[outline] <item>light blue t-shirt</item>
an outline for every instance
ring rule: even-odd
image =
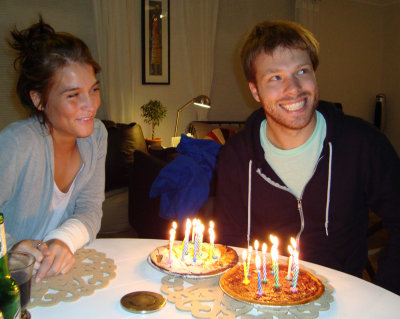
[[[264,151],[264,155],[265,159],[276,173],[296,197],[300,199],[303,189],[311,177],[320,155],[323,147],[323,143],[326,136],[326,122],[323,116],[316,110],[317,117],[316,126],[312,135],[304,144],[296,148],[288,150],[284,150],[277,147],[272,144],[267,137],[267,122],[266,118],[261,124],[260,129],[260,138],[262,147]]]

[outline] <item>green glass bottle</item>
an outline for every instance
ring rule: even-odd
[[[11,277],[8,269],[6,240],[5,233],[3,215],[4,214],[0,213],[0,313],[2,313],[2,318],[7,319],[12,319],[21,318],[20,294],[19,289],[13,278]]]

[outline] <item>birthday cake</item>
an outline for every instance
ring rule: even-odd
[[[243,265],[238,265],[227,271],[220,279],[220,287],[226,294],[235,299],[255,304],[270,306],[293,306],[308,303],[317,299],[324,293],[325,288],[321,281],[304,269],[299,269],[295,292],[291,285],[293,281],[286,279],[287,275],[287,266],[279,265],[279,288],[276,288],[276,283],[275,278],[271,273],[271,265],[267,265],[267,281],[265,284],[261,279],[261,286],[260,286],[255,265],[254,263],[250,265],[250,274],[248,284],[243,283],[244,279],[244,272]],[[263,269],[261,268],[260,273],[263,280]]]
[[[202,243],[198,250],[196,246],[196,256],[194,255],[195,251],[194,243],[189,242],[186,250],[182,243],[174,244],[170,255],[169,245],[158,247],[150,253],[150,257],[151,263],[161,269],[173,274],[200,276],[206,276],[219,274],[236,265],[238,261],[238,256],[235,250],[227,246],[218,244],[212,245],[208,243]]]

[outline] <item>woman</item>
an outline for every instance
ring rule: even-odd
[[[57,32],[40,17],[39,22],[22,31],[15,30],[11,32],[12,38],[10,46],[19,52],[14,65],[19,65],[19,77],[17,87],[17,93],[21,103],[33,113],[29,118],[8,125],[0,134],[0,211],[4,212],[7,243],[14,250],[25,251],[35,255],[36,282],[45,277],[68,272],[75,262],[74,251],[95,238],[100,226],[104,196],[104,167],[107,145],[107,133],[102,123],[94,118],[100,103],[99,83],[95,76],[100,70],[99,65],[94,61],[86,44],[81,40],[70,34]]]

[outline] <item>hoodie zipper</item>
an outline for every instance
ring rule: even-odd
[[[264,173],[263,174],[260,167],[256,171],[263,179],[273,186],[281,189],[288,192],[296,198],[297,202],[297,208],[299,213],[301,225],[300,230],[296,236],[296,240],[298,244],[302,233],[304,229],[305,222],[304,219],[304,215],[302,207],[302,199],[304,191],[309,182],[313,177],[316,171],[318,165],[324,156],[322,155],[318,160],[313,170],[313,172],[311,176],[304,187],[301,195],[299,198],[294,195],[287,186],[283,186],[278,183],[274,182],[271,178],[267,177]]]

